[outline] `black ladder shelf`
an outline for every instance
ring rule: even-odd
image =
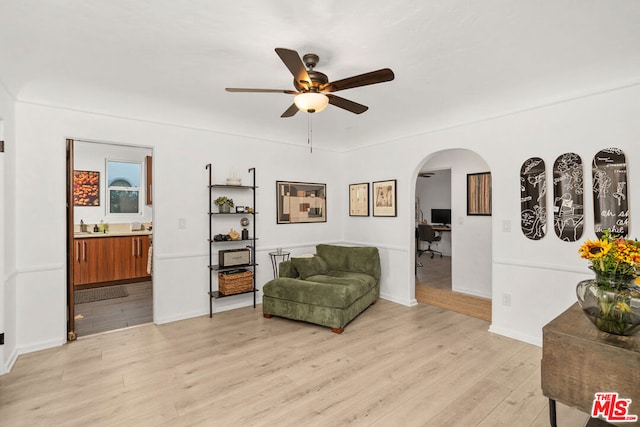
[[[213,300],[216,299],[253,293],[253,307],[256,308],[256,276],[255,272],[258,264],[255,263],[256,249],[256,223],[255,219],[256,211],[256,177],[255,168],[249,168],[248,171],[252,177],[252,185],[237,185],[215,184],[212,181],[212,164],[210,163],[204,167],[208,169],[209,217],[209,262],[208,266],[209,270],[209,295],[210,319],[213,313]],[[253,270],[253,285],[251,290],[243,292],[226,295],[217,290],[213,291],[214,279],[217,272],[234,270],[239,268],[249,268]],[[224,213],[214,212],[213,197],[213,193],[218,190],[241,191],[252,191],[252,212],[236,212]],[[251,233],[248,238],[234,240],[220,241],[215,241],[213,227],[215,221],[235,216],[239,217],[243,215],[251,217]],[[228,267],[221,266],[213,262],[213,256],[217,249],[213,246],[220,245],[231,245],[243,242],[247,243],[252,247],[250,263]]]

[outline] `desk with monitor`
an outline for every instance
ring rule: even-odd
[[[451,232],[452,230],[450,225],[432,224],[432,228],[441,236],[441,240],[436,245],[438,251],[442,252],[443,256],[451,256],[452,249],[451,238]]]

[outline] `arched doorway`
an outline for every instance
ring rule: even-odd
[[[441,228],[441,240],[430,247],[443,253],[442,258],[437,254],[431,259],[431,253],[423,253],[420,257],[416,256],[416,266],[415,293],[417,302],[430,304],[491,321],[491,238],[492,228],[491,215],[475,215],[467,210],[467,180],[469,175],[490,172],[488,164],[475,152],[463,149],[449,149],[427,155],[417,171],[414,196],[415,202],[415,224],[424,221],[428,223],[442,221],[442,210],[450,213],[450,224],[436,224],[436,229]],[[416,240],[416,255],[418,251],[426,243]]]

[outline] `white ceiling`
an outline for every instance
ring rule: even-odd
[[[292,95],[227,93],[225,87],[292,89],[292,76],[273,50],[280,46],[321,56],[317,69],[336,80],[389,66],[397,77],[391,82],[342,91],[336,94],[371,107],[362,116],[331,106],[313,116],[314,147],[345,150],[600,91],[640,82],[640,0],[484,0],[366,0],[301,2],[293,0],[247,1],[171,0],[0,0],[0,82],[17,100],[177,124],[305,145],[307,136],[307,114],[299,113],[292,118],[279,118],[292,102]]]

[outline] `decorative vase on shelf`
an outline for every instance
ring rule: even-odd
[[[226,204],[219,205],[219,213],[230,213],[230,207],[229,205],[225,203]]]
[[[596,275],[594,279],[584,280],[578,283],[576,291],[578,302],[585,314],[598,329],[612,334],[628,336],[640,331],[640,286],[635,284],[633,275],[623,275],[600,271],[593,269]]]

